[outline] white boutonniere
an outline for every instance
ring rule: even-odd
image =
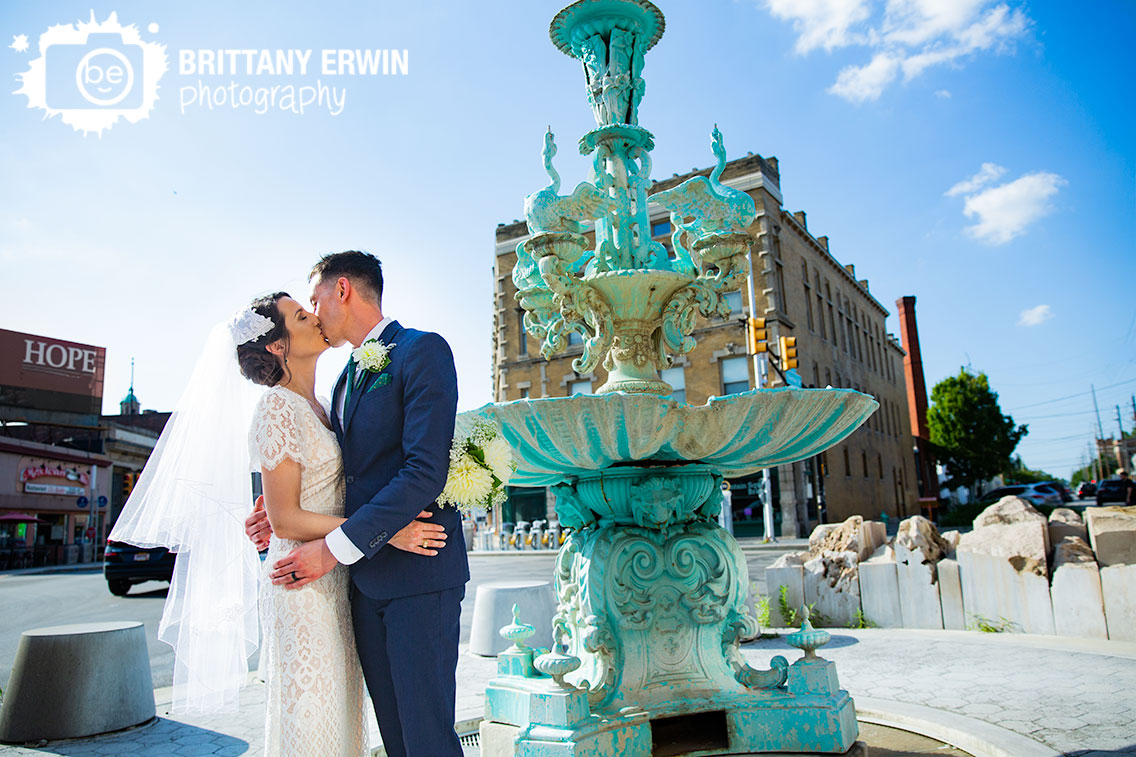
[[[390,363],[390,351],[397,345],[393,343],[388,345],[377,339],[370,339],[352,351],[352,356],[360,370],[376,374],[380,374],[376,386],[388,384],[390,380],[389,374],[383,373]]]

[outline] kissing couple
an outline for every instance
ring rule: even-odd
[[[458,756],[462,750],[453,728],[460,607],[469,573],[459,511],[434,503],[446,483],[457,402],[456,372],[450,347],[440,335],[404,327],[382,313],[383,274],[380,262],[369,253],[350,251],[323,256],[309,273],[311,311],[283,292],[259,298],[213,331],[188,385],[110,536],[142,546],[164,546],[179,553],[158,636],[175,647],[174,710],[201,712],[235,707],[260,630],[266,691],[265,754],[270,755],[367,755],[363,682],[372,699],[387,755]],[[329,402],[314,396],[316,362],[324,350],[350,342],[354,349]],[[251,471],[261,473],[263,495],[250,516]],[[263,567],[256,550],[268,547]]]

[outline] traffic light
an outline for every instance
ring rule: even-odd
[[[128,499],[136,482],[137,474],[132,472],[124,472],[122,479],[122,498],[124,503]]]
[[[779,340],[780,347],[781,369],[786,370],[796,368],[798,364],[797,358],[796,337],[788,336],[781,336]]]
[[[749,350],[751,354],[767,351],[767,332],[764,318],[758,318],[750,317],[748,321],[747,335],[749,340]]]

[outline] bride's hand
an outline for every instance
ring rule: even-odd
[[[389,540],[389,544],[403,551],[430,556],[438,555],[437,550],[445,546],[447,535],[444,529],[440,524],[423,522],[419,520],[414,520]],[[423,510],[416,518],[429,518],[433,516],[431,512]]]
[[[287,589],[297,589],[322,577],[332,570],[338,563],[328,548],[324,539],[312,540],[292,550],[285,558],[276,562],[269,576],[273,584],[282,585]]]
[[[257,498],[254,510],[245,521],[245,530],[248,537],[255,545],[258,551],[262,551],[268,547],[272,531],[264,506],[264,498],[262,494]]]

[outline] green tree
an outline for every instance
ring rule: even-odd
[[[1042,470],[1029,469],[1024,463],[1020,456],[1014,456],[1011,460],[1008,468],[1004,473],[1004,478],[1009,482],[1026,484],[1053,481],[1059,481],[1065,484],[1064,479]]]
[[[1012,418],[1001,413],[996,393],[990,389],[985,373],[971,374],[964,367],[957,376],[944,379],[934,386],[931,395],[932,404],[926,413],[931,442],[939,448],[939,459],[945,464],[950,477],[947,484],[952,487],[961,486],[972,487],[978,482],[992,477],[1010,468],[1012,454],[1021,438],[1029,432],[1026,425],[1016,426]]]

